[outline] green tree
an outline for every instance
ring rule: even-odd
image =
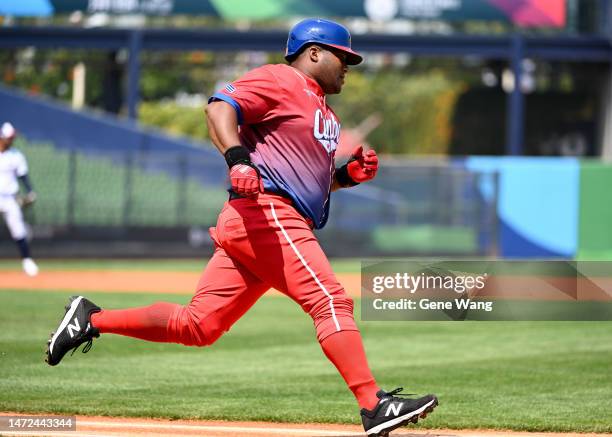
[[[451,131],[451,119],[455,101],[464,87],[462,82],[449,78],[441,70],[433,70],[427,73],[420,73],[408,76],[398,71],[386,71],[373,75],[356,71],[350,73],[349,78],[340,97],[332,97],[331,103],[346,127],[358,125],[365,118],[375,112],[382,114],[382,124],[369,135],[368,140],[380,151],[386,153],[431,154],[445,154],[448,149]]]

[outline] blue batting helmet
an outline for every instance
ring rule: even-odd
[[[299,22],[291,29],[288,36],[285,59],[290,61],[307,45],[313,43],[336,48],[346,53],[347,65],[356,65],[362,62],[363,57],[351,49],[351,37],[347,28],[340,24],[333,21],[322,19],[314,19],[310,18]]]

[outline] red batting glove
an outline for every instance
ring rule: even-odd
[[[262,181],[258,170],[254,167],[250,165],[242,163],[239,163],[232,166],[229,172],[232,189],[238,195],[246,197],[256,197],[260,192],[263,193],[264,189],[263,181]]]
[[[375,151],[371,149],[363,153],[363,146],[358,146],[353,151],[350,159],[347,164],[347,168],[348,174],[353,181],[357,183],[366,182],[375,178],[378,168],[378,158]]]

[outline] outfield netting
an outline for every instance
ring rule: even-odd
[[[33,219],[38,224],[88,226],[156,226],[209,225],[215,222],[216,216],[227,196],[224,190],[224,180],[219,171],[219,163],[209,163],[206,157],[200,159],[173,154],[160,154],[107,152],[103,155],[58,149],[46,144],[30,144],[20,141],[16,145],[27,157],[30,169],[31,178],[39,195]]]
[[[147,229],[155,229],[155,238],[167,231],[198,229],[200,233],[216,223],[216,218],[227,196],[227,169],[222,157],[210,154],[120,151],[73,150],[57,148],[50,144],[30,143],[20,140],[14,145],[23,151],[29,162],[31,178],[40,197],[35,206],[27,212],[27,218],[35,227],[61,229],[65,239],[77,234],[81,239],[94,229],[99,241],[101,227],[114,238],[152,238]],[[414,159],[409,160],[383,159],[377,178],[372,182],[332,193],[329,224],[317,234],[329,256],[394,255],[495,255],[498,231],[496,175],[474,172],[450,161]]]

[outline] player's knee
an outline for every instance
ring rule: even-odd
[[[212,345],[221,337],[225,330],[213,316],[205,317],[200,317],[188,306],[182,307],[174,319],[170,323],[168,327],[171,335],[171,341],[188,346],[204,347]]]
[[[354,304],[353,299],[347,296],[339,298],[333,299],[334,313],[338,316],[353,318]]]
[[[345,295],[343,296],[338,296],[331,299],[329,297],[325,297],[325,299],[321,299],[318,303],[311,308],[309,312],[310,315],[316,323],[322,320],[335,317],[340,317],[353,318],[353,312],[354,306],[353,299]]]
[[[16,242],[27,239],[27,231],[25,227],[17,227],[15,228],[9,228],[9,231],[13,240]]]
[[[200,340],[200,344],[197,346],[210,346],[216,342],[226,331],[223,327],[213,321],[204,322],[200,329],[201,336],[199,336]]]
[[[311,315],[313,320],[319,342],[336,332],[341,331],[357,331],[358,329],[355,323],[353,312],[354,305],[352,299],[346,296],[337,297],[332,300],[328,300],[327,305],[318,308],[320,309]]]
[[[191,345],[200,347],[209,346],[215,343],[227,330],[214,316],[207,317],[197,320],[192,320],[191,339]]]

